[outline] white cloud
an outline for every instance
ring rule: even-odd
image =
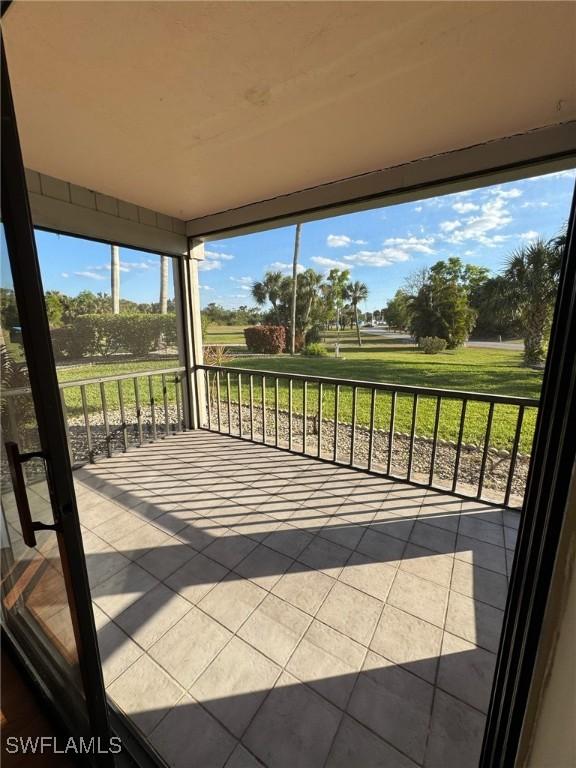
[[[535,240],[539,237],[539,233],[534,230],[530,230],[520,234],[519,237],[524,240],[531,241]]]
[[[523,208],[543,208],[549,206],[549,202],[545,201],[527,201],[522,203],[520,207]]]
[[[344,270],[345,269],[350,269],[353,267],[349,264],[347,264],[342,261],[321,256],[315,256],[311,257],[311,261],[315,263],[316,265],[330,269],[335,268]]]
[[[473,203],[469,202],[461,202],[457,201],[459,202],[454,203],[452,207],[457,213],[462,214],[468,213],[474,211],[479,210],[479,206]]]
[[[490,199],[481,206],[479,214],[467,217],[461,220],[441,222],[439,226],[444,234],[444,241],[457,245],[473,239],[486,247],[493,247],[508,240],[512,235],[495,234],[514,220],[506,206],[506,196],[499,195]]]
[[[348,247],[353,244],[360,245],[364,245],[368,243],[363,240],[355,240],[346,235],[337,235],[329,234],[326,243],[328,247]]]
[[[405,238],[397,237],[387,238],[384,242],[384,246],[396,246],[405,251],[408,251],[427,254],[431,254],[435,253],[434,249],[430,246],[434,243],[434,238],[430,237],[419,237],[410,236]]]
[[[62,272],[61,275],[61,277],[65,278],[69,278],[70,274],[66,272]]]
[[[447,220],[440,223],[439,226],[440,230],[444,232],[451,232],[461,226],[460,220]]]
[[[501,188],[497,188],[489,191],[491,192],[489,193],[499,198],[512,199],[520,197],[523,193],[520,189],[516,188],[512,188],[508,190],[502,190]]]
[[[415,212],[422,212],[423,208],[423,206],[419,205],[421,206],[417,206],[414,208]]]
[[[365,266],[380,267],[385,267],[390,266],[395,263],[408,261],[411,257],[406,251],[396,248],[385,248],[378,251],[360,251],[356,253],[344,256],[345,261],[350,263],[347,265],[353,264],[357,264]]]
[[[198,269],[201,271],[210,271],[222,269],[222,262],[232,260],[235,256],[221,252],[216,252],[205,250],[205,259],[199,262]]]
[[[292,274],[293,264],[290,262],[286,262],[276,261],[267,266],[268,270],[281,272],[285,274]],[[298,264],[297,269],[298,273],[304,272],[305,268],[302,264]]]
[[[105,276],[94,271],[88,270],[83,271],[79,271],[72,273],[76,276],[96,280],[105,280],[106,278]]]
[[[252,277],[248,276],[234,277],[236,276],[230,276],[230,280],[239,284],[243,286],[250,287],[254,281]]]

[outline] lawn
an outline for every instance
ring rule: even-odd
[[[208,345],[211,344],[221,344],[233,346],[245,345],[244,332],[244,326],[212,325],[209,325],[204,337],[204,343]]]
[[[375,336],[366,337],[362,347],[358,347],[353,331],[341,333],[341,357],[310,358],[284,355],[273,357],[243,357],[230,361],[230,367],[324,376],[359,381],[372,381],[538,398],[543,373],[523,367],[521,352],[495,349],[465,348],[433,355],[425,355],[406,342]],[[97,364],[58,369],[60,382],[177,366],[177,360],[158,360],[133,363]],[[491,438],[491,446],[509,449],[513,440],[518,412],[517,407],[499,405],[495,407]],[[464,442],[482,444],[485,434],[488,404],[469,402],[463,436]],[[455,441],[458,437],[462,401],[445,399],[441,405],[439,437]],[[433,435],[436,398],[420,397],[416,423],[416,434],[429,436]],[[399,395],[396,404],[395,430],[408,433],[411,427],[413,399],[408,395]],[[391,395],[381,391],[376,398],[375,423],[377,428],[387,429],[390,421]],[[368,390],[360,388],[357,393],[356,413],[358,425],[370,424],[371,398]],[[526,409],[521,437],[521,452],[529,452],[535,424],[536,409]],[[341,386],[339,401],[339,420],[350,422],[352,417],[352,389]],[[65,398],[70,415],[80,415],[82,406],[79,388],[66,389]],[[333,418],[335,403],[334,386],[324,385],[322,406],[324,418]],[[97,384],[86,387],[87,404],[91,412],[101,410],[100,388]],[[309,383],[307,395],[307,411],[310,416],[318,411],[318,387]],[[298,383],[293,386],[293,410],[302,414],[304,403],[302,385]],[[241,329],[230,326],[214,326],[216,337],[238,338]],[[117,384],[106,384],[106,396],[109,409],[118,408]],[[288,383],[281,379],[279,386],[279,408],[287,408],[289,399]],[[134,386],[131,380],[121,384],[126,406],[134,403]],[[163,396],[160,376],[153,379],[153,394],[158,406],[162,406]],[[266,380],[266,406],[274,407],[273,381]],[[255,403],[262,400],[261,377],[255,376],[253,382]],[[148,384],[146,378],[138,377],[143,402],[148,402]],[[237,377],[231,376],[231,401],[238,402]],[[242,377],[242,401],[248,403],[249,381]],[[168,401],[175,403],[174,385],[169,378]],[[221,397],[227,398],[226,381],[222,378]],[[328,349],[333,349],[334,333],[327,338]]]
[[[231,366],[288,373],[297,373],[363,381],[375,381],[427,387],[538,398],[543,373],[523,367],[521,352],[494,349],[466,348],[428,356],[409,345],[372,338],[360,349],[348,334],[344,341],[341,358],[312,358],[283,356],[275,358],[244,358],[231,362]],[[518,411],[516,406],[497,405],[494,412],[491,439],[491,446],[509,449],[513,441]],[[489,405],[471,401],[467,408],[463,437],[465,443],[483,444]],[[439,427],[439,437],[455,441],[458,437],[461,414],[461,401],[445,399],[442,404]],[[420,397],[418,407],[415,433],[428,436],[433,434],[436,403],[435,398]],[[411,396],[402,395],[397,398],[395,423],[397,431],[408,433],[411,427],[413,400]],[[387,429],[390,421],[391,396],[381,391],[377,396],[375,414],[375,427]],[[356,413],[358,424],[370,424],[371,396],[367,389],[359,389],[357,393]],[[521,437],[521,452],[529,452],[535,425],[536,409],[526,409]],[[341,386],[339,401],[339,420],[350,422],[352,417],[352,388]],[[324,418],[333,418],[335,404],[334,386],[324,385],[322,406]],[[307,410],[310,415],[318,411],[318,392],[316,384],[308,384]],[[303,413],[304,398],[301,384],[293,384],[293,407],[296,412]],[[288,384],[280,380],[279,403],[281,408],[288,408]],[[262,397],[260,377],[254,379],[254,396],[259,403]],[[267,385],[266,402],[272,406],[274,399],[271,380]],[[231,392],[232,400],[237,402],[237,381],[232,381]],[[249,395],[248,384],[243,383],[243,403]],[[223,385],[223,396],[227,393]]]

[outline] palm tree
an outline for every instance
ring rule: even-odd
[[[354,283],[350,283],[346,286],[345,297],[349,300],[353,310],[358,342],[359,346],[362,346],[359,324],[358,313],[358,304],[361,302],[366,300],[368,296],[368,288],[365,283],[356,280]]]
[[[513,252],[509,260],[504,274],[508,287],[508,298],[518,315],[521,327],[524,333],[524,360],[527,365],[540,366],[544,363],[546,354],[546,341],[557,291],[561,259],[561,247],[555,242],[538,239]]]
[[[282,285],[284,280],[283,275],[279,272],[267,272],[262,281],[256,282],[252,285],[251,293],[257,304],[261,306],[265,304],[267,300],[271,302],[274,312],[277,312],[278,303],[281,295]]]

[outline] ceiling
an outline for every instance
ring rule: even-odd
[[[367,172],[576,118],[576,2],[26,2],[14,0],[2,23],[26,167],[180,218],[189,219]]]

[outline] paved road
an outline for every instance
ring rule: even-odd
[[[508,350],[521,351],[525,348],[522,342],[506,341],[501,342],[495,341],[489,341],[475,340],[466,342],[466,347],[489,348]],[[373,336],[380,336],[384,339],[397,341],[400,343],[410,343],[411,338],[408,334],[389,331],[384,330],[380,328],[361,328],[362,334]]]

